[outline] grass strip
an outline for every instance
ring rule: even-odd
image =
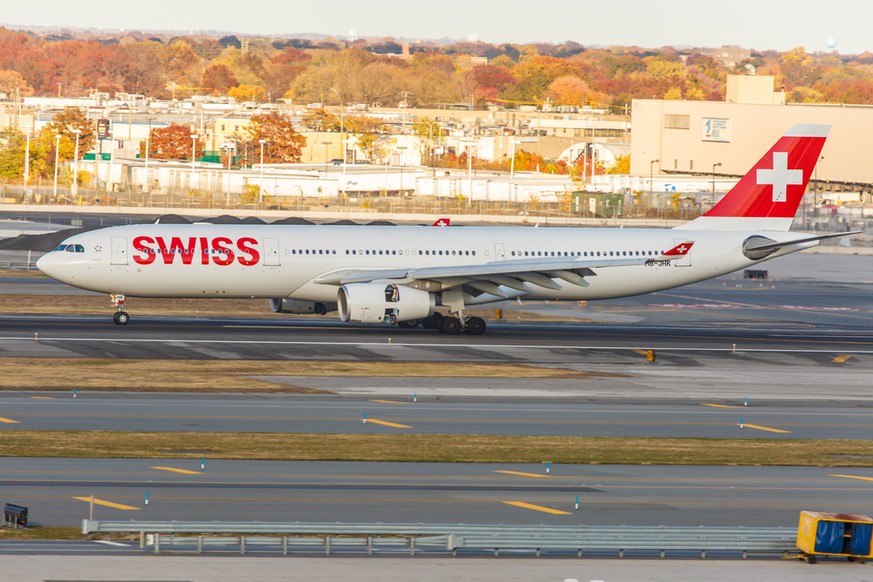
[[[540,463],[546,461],[565,464],[637,464],[868,467],[873,466],[873,442],[860,440],[640,438],[462,435],[422,435],[232,433],[200,432],[176,433],[93,431],[45,431],[5,430],[0,441],[0,456],[19,457],[126,458],[201,458],[244,460],[305,460],[483,463]]]
[[[177,392],[272,392],[325,393],[317,390],[254,378],[258,376],[296,377],[319,376],[438,378],[454,377],[471,378],[499,377],[512,378],[558,378],[581,379],[589,377],[624,377],[619,374],[589,372],[505,363],[454,363],[450,365],[440,362],[381,362],[258,360],[176,360],[77,358],[29,358],[11,357],[2,359],[3,373],[0,377],[0,390],[79,390]]]
[[[0,529],[0,540],[70,540],[93,539],[101,539],[105,536],[93,536],[89,539],[87,535],[81,533],[80,528],[70,527],[38,526],[34,526],[24,529],[8,529],[4,528]]]

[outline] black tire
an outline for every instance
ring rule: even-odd
[[[423,326],[427,329],[440,329],[440,322],[444,316],[440,312],[435,312],[423,320]]]
[[[459,319],[455,317],[443,317],[440,321],[439,331],[444,334],[453,335],[460,333],[462,327]]]
[[[487,325],[484,319],[477,317],[470,317],[467,321],[466,332],[472,335],[481,335],[485,332]]]
[[[129,321],[129,315],[125,312],[116,312],[113,317],[113,322],[118,325],[126,325]]]
[[[817,562],[817,558],[815,555],[809,554],[811,555],[807,555],[807,562],[810,564],[816,564]]]
[[[399,321],[397,326],[404,329],[414,329],[418,327],[421,321],[416,319],[417,320]]]

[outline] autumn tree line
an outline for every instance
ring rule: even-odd
[[[494,103],[511,107],[519,104],[590,105],[622,112],[634,98],[722,100],[727,74],[744,73],[748,64],[760,74],[773,75],[789,102],[873,104],[873,54],[845,56],[834,53],[810,53],[799,47],[786,52],[755,52],[731,69],[704,54],[667,48],[647,50],[636,47],[589,48],[574,42],[551,44],[415,43],[404,56],[403,46],[392,40],[358,41],[251,38],[195,36],[167,37],[129,33],[124,36],[99,36],[84,33],[48,36],[0,28],[0,92],[13,102],[30,95],[80,97],[95,92],[125,92],[157,99],[186,98],[195,95],[229,96],[239,101],[271,102],[280,99],[345,107],[357,103],[422,107],[459,102],[479,107]],[[28,175],[47,177],[74,157],[77,137],[80,160],[96,143],[95,127],[80,109],[68,108],[37,134],[29,137],[14,129],[0,129],[0,177],[20,179],[28,159]],[[274,113],[254,116],[244,135],[236,136],[241,148],[253,153],[263,147],[265,163],[298,161],[305,141],[286,117]],[[381,122],[365,115],[337,117],[324,108],[314,108],[303,121],[312,131],[344,131],[353,135],[366,158],[378,161],[384,154],[388,130]],[[192,138],[188,125],[155,128],[139,154],[163,159],[185,159],[202,156],[204,143]],[[561,173],[574,172],[573,168],[519,150],[515,168]],[[434,120],[418,120],[413,126],[426,160],[441,136]],[[467,151],[445,155],[438,165],[464,167]],[[61,176],[62,183],[71,183],[72,176]]]
[[[10,100],[30,95],[84,96],[92,92],[125,92],[160,99],[184,98],[194,95],[228,95],[240,101],[268,102],[282,99],[338,105],[355,103],[395,105],[404,100],[411,108],[448,103],[553,103],[557,105],[592,105],[623,110],[634,98],[722,100],[726,74],[745,72],[749,64],[760,74],[775,76],[778,89],[785,89],[787,102],[873,104],[873,53],[849,56],[832,53],[809,53],[801,47],[785,52],[753,52],[750,58],[729,69],[713,58],[690,50],[681,52],[670,48],[650,50],[633,47],[590,48],[572,41],[561,44],[414,43],[407,58],[401,58],[402,45],[392,40],[346,42],[330,38],[318,41],[295,39],[253,38],[190,36],[64,34],[49,36],[0,28],[0,91]]]

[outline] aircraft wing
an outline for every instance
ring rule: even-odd
[[[395,281],[422,287],[418,283],[432,283],[424,288],[443,290],[464,285],[471,294],[487,293],[500,297],[509,297],[499,288],[503,286],[524,293],[531,292],[528,283],[551,289],[559,289],[560,285],[554,280],[559,279],[576,285],[588,286],[585,277],[596,276],[596,269],[644,264],[648,259],[641,257],[623,259],[609,258],[577,260],[567,256],[494,262],[481,264],[400,269],[345,270],[328,273],[316,279],[315,283],[340,285],[378,281]]]

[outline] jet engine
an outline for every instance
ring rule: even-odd
[[[431,293],[395,284],[372,283],[343,285],[338,291],[337,300],[339,316],[342,321],[358,323],[393,323],[423,319],[434,312],[435,300]]]
[[[324,315],[330,311],[336,310],[336,306],[318,302],[311,302],[285,298],[273,298],[268,300],[270,309],[276,313],[299,314],[313,314]]]

